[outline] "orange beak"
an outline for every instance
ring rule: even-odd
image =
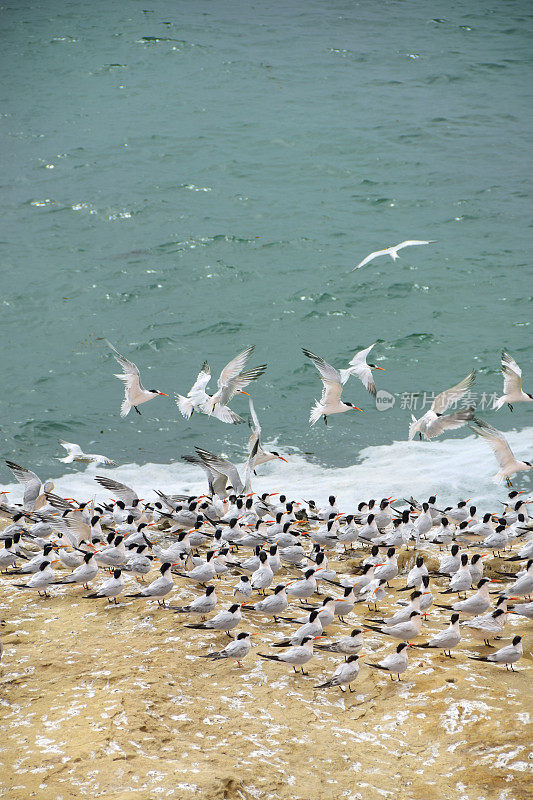
[[[285,457],[279,456],[278,457],[278,458],[286,463],[288,463],[287,459],[283,458]]]
[[[352,405],[352,410],[358,410],[362,412],[363,410],[357,407],[353,406]]]
[[[375,368],[376,369],[384,371],[386,371],[385,369],[381,367],[376,365]]]
[[[158,392],[159,395],[166,396],[168,397],[169,395],[165,393],[161,392]]]
[[[242,390],[239,390],[239,392],[245,395],[250,397],[249,393],[246,392]]]

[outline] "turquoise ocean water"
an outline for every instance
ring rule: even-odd
[[[122,390],[103,336],[139,365],[145,386],[186,393],[205,357],[215,372],[249,343],[257,346],[252,363],[269,363],[266,375],[251,388],[266,439],[296,457],[290,472],[272,472],[279,481],[307,475],[316,483],[334,467],[348,468],[363,458],[358,485],[371,491],[381,478],[365,483],[371,464],[382,465],[382,480],[408,478],[423,490],[436,482],[460,491],[468,480],[488,494],[494,465],[489,449],[460,430],[446,444],[405,445],[410,412],[404,396],[447,389],[476,367],[478,400],[500,389],[499,356],[503,346],[512,353],[533,383],[531,336],[531,4],[524,2],[268,2],[50,2],[16,3],[1,8],[2,72],[0,131],[2,146],[1,294],[2,382],[0,417],[1,455],[35,468],[43,477],[65,475],[56,439],[63,438],[127,464],[170,464],[197,444],[240,460],[248,433],[246,426],[227,426],[202,416],[184,422],[171,399],[158,398],[123,421],[118,416]],[[364,409],[309,428],[307,415],[321,384],[300,351],[304,345],[338,366],[376,340],[377,385],[396,396],[395,407],[381,413],[356,380],[347,384],[344,397]],[[509,434],[518,455],[531,456],[533,406],[479,414]],[[385,257],[354,273],[350,269],[370,251],[412,238],[437,240],[434,245],[403,250],[397,263]],[[237,397],[232,407],[246,415],[247,398]],[[120,475],[136,481],[131,465]]]

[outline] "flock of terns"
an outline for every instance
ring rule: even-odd
[[[456,385],[439,393],[423,416],[418,419],[412,416],[408,437],[410,441],[416,436],[430,440],[447,431],[453,430],[468,424],[473,431],[484,438],[493,450],[499,466],[493,481],[500,483],[505,480],[510,489],[510,477],[519,472],[533,469],[532,464],[515,457],[503,433],[475,415],[475,404],[446,413],[470,393],[475,381],[475,372],[472,371]],[[241,423],[245,420],[228,406],[237,393],[248,395],[243,389],[261,376],[267,368],[265,364],[247,369],[247,363],[255,348],[251,345],[226,364],[218,377],[216,393],[210,395],[207,390],[211,377],[210,365],[205,361],[192,387],[186,395],[176,394],[175,401],[181,414],[188,420],[195,412],[232,424]],[[376,386],[372,371],[384,369],[376,364],[366,361],[375,344],[357,352],[346,367],[338,370],[319,356],[304,347],[302,352],[316,367],[323,387],[320,400],[316,400],[311,410],[309,420],[312,426],[322,417],[326,424],[330,415],[361,409],[350,402],[341,399],[343,387],[351,376],[357,377],[371,395],[376,396]],[[123,370],[115,376],[125,383],[125,395],[121,407],[121,416],[126,416],[132,408],[140,414],[138,407],[159,395],[169,396],[157,389],[146,390],[142,385],[138,367],[122,355],[108,342],[115,358]],[[533,401],[533,396],[522,389],[522,371],[510,354],[503,350],[501,366],[504,381],[503,394],[495,400],[493,408],[497,410],[506,404],[513,410],[513,404]],[[68,463],[74,460],[113,464],[103,456],[86,456],[76,444],[60,442],[70,452],[63,462]],[[258,427],[256,414],[250,402],[253,427]]]
[[[476,507],[463,500],[454,507],[439,508],[435,495],[420,503],[410,497],[400,508],[392,497],[362,502],[348,512],[339,510],[333,495],[322,508],[312,500],[291,500],[283,495],[247,491],[254,461],[251,455],[244,480],[231,463],[199,448],[193,461],[202,465],[208,479],[207,493],[199,496],[169,495],[156,490],[157,501],[140,500],[134,489],[103,475],[95,479],[112,496],[104,502],[82,502],[59,496],[33,472],[11,462],[6,463],[25,490],[22,503],[10,503],[5,492],[0,498],[0,515],[11,522],[1,533],[0,564],[9,592],[33,591],[46,598],[54,587],[83,587],[89,601],[106,600],[120,608],[127,602],[155,601],[186,620],[185,628],[228,635],[230,643],[198,657],[242,663],[252,648],[250,632],[237,630],[244,619],[260,621],[262,635],[286,630],[261,657],[301,672],[317,652],[344,656],[331,675],[315,688],[348,687],[356,680],[369,634],[397,645],[381,660],[372,660],[372,645],[363,663],[399,679],[408,667],[408,647],[437,650],[449,657],[466,635],[485,644],[489,651],[469,657],[511,668],[523,655],[521,635],[493,652],[492,642],[503,637],[510,613],[533,619],[533,602],[509,604],[533,594],[533,522],[522,492],[511,491],[500,512],[479,515]],[[495,580],[484,576],[485,550],[492,550],[513,568],[517,561],[522,570],[498,572],[506,586],[498,588],[496,606],[491,605]],[[423,624],[431,607],[450,613],[448,626],[428,639]],[[191,602],[166,605],[177,584],[199,589]],[[391,616],[376,616],[380,603],[396,598],[397,606]],[[328,628],[334,623],[351,627],[347,634],[326,640]],[[257,435],[252,453],[270,460]],[[232,598],[228,607],[221,607],[217,593]],[[108,570],[110,574],[98,586],[88,587]],[[157,576],[147,584],[144,579],[156,568]],[[359,618],[366,603],[368,607],[364,621]],[[139,581],[134,588],[128,576]],[[344,561],[349,571],[340,573]],[[399,554],[406,568],[400,569]]]

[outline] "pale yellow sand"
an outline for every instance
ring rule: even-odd
[[[487,651],[466,637],[451,660],[435,652],[409,650],[410,666],[403,683],[392,683],[385,674],[362,666],[355,693],[342,695],[339,689],[315,690],[314,686],[332,672],[340,657],[322,654],[308,664],[310,677],[296,676],[289,668],[259,659],[252,650],[241,669],[233,663],[206,661],[196,656],[227,644],[226,635],[188,630],[182,626],[186,620],[150,602],[126,601],[117,607],[82,599],[83,589],[54,588],[52,599],[44,600],[27,591],[11,590],[12,578],[0,577],[0,616],[8,621],[1,634],[6,649],[0,666],[0,797],[12,800],[67,800],[84,797],[141,800],[160,798],[299,798],[303,800],[372,800],[380,798],[423,800],[523,800],[533,796],[531,777],[531,729],[532,624],[515,616],[508,624],[504,644],[514,634],[523,632],[526,655],[517,665],[518,675],[494,665],[470,661],[466,654]],[[254,637],[254,650],[272,652],[268,645],[289,628],[250,615],[241,630],[263,631]],[[370,632],[362,661],[380,659],[395,645]],[[365,606],[358,606],[350,627],[334,624],[327,634],[344,635],[368,614]],[[179,578],[172,599],[188,600],[199,592]],[[434,610],[423,629],[425,633],[442,628],[448,614]],[[230,582],[222,581],[217,591],[228,605]]]

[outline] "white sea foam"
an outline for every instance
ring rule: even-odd
[[[492,476],[497,472],[497,464],[485,441],[472,435],[465,438],[432,442],[398,441],[388,445],[366,447],[360,453],[356,464],[342,468],[333,468],[310,462],[298,454],[290,456],[287,464],[277,461],[258,467],[259,475],[252,481],[255,492],[283,492],[293,499],[311,498],[323,502],[331,492],[336,495],[340,506],[346,509],[363,499],[387,496],[424,498],[437,493],[441,505],[472,497],[481,507],[494,507],[494,503],[505,496],[506,488],[492,483]],[[154,488],[171,493],[201,494],[208,488],[201,468],[181,462],[168,464],[150,463],[142,465],[126,464],[114,469],[104,469],[91,466],[82,471],[69,473],[55,480],[56,491],[64,496],[108,498],[110,494],[93,481],[96,474],[106,475],[133,487],[142,498],[154,498]],[[517,458],[531,459],[533,428],[505,433]],[[531,488],[531,473],[520,473],[515,482],[519,488]],[[3,487],[13,493],[10,499],[19,501],[23,493],[19,484],[11,484]]]

